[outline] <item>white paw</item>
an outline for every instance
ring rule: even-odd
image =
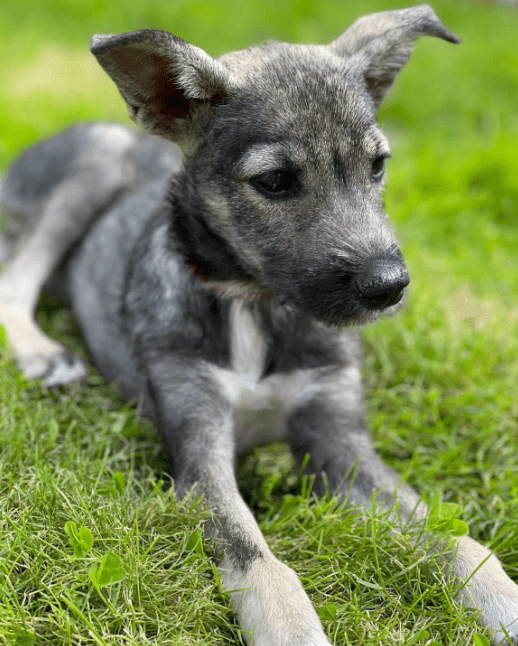
[[[503,594],[494,594],[482,604],[483,615],[485,624],[496,631],[492,638],[492,642],[493,646],[508,646],[509,642],[504,631],[500,629],[504,627],[512,640],[511,644],[515,645],[518,644],[518,598],[512,599]]]
[[[518,586],[508,577],[496,556],[491,554],[489,550],[468,537],[463,537],[458,540],[459,547],[454,565],[454,569],[459,578],[467,582],[459,596],[462,601],[466,604],[480,609],[482,613],[482,623],[486,626],[495,631],[491,641],[493,646],[508,646],[509,642],[503,629],[504,627],[511,640],[511,645],[518,646]]]
[[[509,635],[510,635],[511,641],[508,640],[504,632],[498,630],[493,636],[491,642],[492,646],[518,646],[518,635],[514,635],[508,631]]]
[[[309,635],[309,640],[303,646],[331,646],[331,644],[325,636],[320,630],[318,635],[316,632]]]
[[[87,375],[86,365],[83,359],[72,353],[63,350],[50,356],[46,356],[39,354],[23,355],[18,357],[17,361],[24,375],[30,379],[43,379],[43,385],[47,387],[53,387],[73,383],[84,379]]]
[[[276,635],[269,632],[265,634],[256,631],[249,642],[249,646],[332,646],[321,630],[319,631],[315,630],[303,638],[298,637],[285,633],[281,635]]]
[[[10,305],[3,304],[0,298],[0,322],[5,328],[9,342],[13,349],[17,363],[24,375],[30,379],[44,379],[43,384],[48,387],[71,383],[83,379],[87,374],[85,363],[81,358],[69,352],[60,344],[46,336],[39,328],[29,314]]]
[[[295,573],[291,569],[274,558],[270,553],[258,559],[244,572],[237,568],[224,568],[223,579],[226,587],[230,592],[231,599],[249,646],[331,646],[324,633],[319,619]]]

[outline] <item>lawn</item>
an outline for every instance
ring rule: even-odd
[[[447,25],[464,39],[460,47],[430,38],[422,39],[380,112],[379,119],[392,144],[385,203],[401,242],[412,280],[408,302],[402,314],[365,329],[365,379],[369,418],[380,454],[419,491],[440,493],[445,500],[460,504],[471,535],[496,550],[510,575],[518,582],[518,173],[518,47],[518,8],[511,6],[463,0],[438,0],[433,6]],[[160,444],[150,423],[140,419],[91,368],[88,384],[48,391],[23,379],[12,363],[5,338],[0,342],[0,645],[219,646],[240,644],[240,637],[201,528],[206,513],[196,501],[177,503]],[[150,0],[111,4],[106,0],[2,0],[0,7],[0,169],[28,144],[75,122],[95,119],[127,121],[121,98],[87,51],[90,34],[154,27],[167,29],[215,54],[270,39],[327,43],[361,14],[402,5],[385,0],[346,3],[342,0],[264,0],[259,4],[225,0]],[[483,645],[488,634],[476,624],[476,614],[455,604],[455,583],[431,567],[434,557],[391,528],[389,520],[378,512],[371,520],[310,496],[310,484],[295,472],[285,446],[257,450],[239,465],[239,477],[274,553],[298,572],[335,646]],[[83,351],[73,317],[47,297],[38,311],[40,323],[69,347]]]

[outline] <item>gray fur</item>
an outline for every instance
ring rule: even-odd
[[[383,161],[389,154],[388,143],[375,122],[375,110],[409,55],[411,42],[422,33],[459,42],[425,6],[364,17],[328,46],[271,43],[216,59],[175,36],[157,30],[94,37],[91,50],[117,84],[132,117],[150,132],[185,143],[186,160],[174,144],[111,125],[78,126],[26,152],[11,168],[1,183],[1,201],[16,226],[3,248],[10,252],[14,234],[20,246],[0,278],[0,315],[23,371],[52,385],[77,379],[85,369],[37,328],[32,317],[37,298],[45,283],[76,310],[92,359],[107,380],[117,382],[126,395],[143,400],[144,412],[155,420],[167,447],[179,496],[199,487],[214,515],[206,530],[216,540],[223,583],[229,592],[242,629],[254,646],[323,646],[328,643],[317,616],[293,571],[275,559],[238,491],[234,473],[235,456],[265,441],[287,440],[299,462],[309,453],[308,469],[317,475],[316,490],[324,489],[323,477],[337,494],[359,505],[369,501],[375,489],[381,504],[393,505],[396,488],[402,517],[427,513],[417,496],[376,456],[364,418],[360,375],[361,355],[356,332],[350,327],[396,312],[409,279],[400,250],[382,207]],[[517,635],[518,592],[493,555],[479,570],[463,597],[481,608],[484,622],[499,631],[501,622]],[[461,541],[451,567],[459,577],[465,578],[489,553],[475,542]]]

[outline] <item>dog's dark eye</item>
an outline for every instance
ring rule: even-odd
[[[295,189],[295,181],[293,176],[290,172],[282,170],[275,170],[263,173],[251,179],[250,182],[253,187],[267,197],[273,199],[277,199],[289,196]]]
[[[381,181],[384,175],[385,171],[385,160],[387,156],[380,155],[374,159],[372,163],[371,174],[373,180],[377,181]]]

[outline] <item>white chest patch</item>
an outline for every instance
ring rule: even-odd
[[[234,410],[235,434],[237,453],[244,453],[257,445],[285,439],[287,417],[295,406],[320,390],[321,386],[315,378],[315,370],[299,370],[289,373],[278,373],[262,379],[267,351],[267,341],[250,308],[245,302],[236,300],[232,304],[230,314],[231,370],[216,368],[216,376]]]
[[[244,301],[233,300],[230,311],[230,341],[232,370],[238,374],[254,382],[259,380],[264,369],[264,365],[267,349],[266,340],[255,319],[249,306]]]

